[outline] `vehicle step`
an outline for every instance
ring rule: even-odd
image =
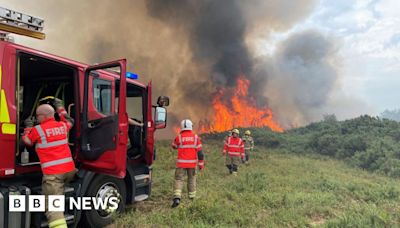
[[[135,181],[144,180],[145,179],[149,179],[150,177],[150,175],[148,174],[143,174],[139,175],[136,175],[135,177]]]
[[[149,195],[145,194],[140,194],[142,195],[135,196],[135,202],[138,202],[143,201],[149,198]]]
[[[36,192],[42,194],[42,191],[41,186],[35,186],[37,187],[33,187],[32,190],[31,188],[32,192]],[[64,187],[64,193],[69,193],[74,191],[74,188],[69,186],[65,186],[67,187]]]

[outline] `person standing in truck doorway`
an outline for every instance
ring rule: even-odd
[[[34,120],[30,117],[24,121],[25,126],[24,133],[22,137],[23,142],[28,146],[32,146],[34,145],[39,158],[43,175],[42,182],[42,192],[46,197],[46,202],[49,195],[64,195],[64,185],[72,180],[77,171],[68,144],[68,132],[72,127],[74,121],[66,112],[61,100],[55,98],[52,103],[60,117],[60,121],[56,121],[54,117],[55,111],[51,105],[47,104],[39,105],[36,110],[36,118],[39,123],[38,125],[34,126]],[[67,228],[67,224],[63,212],[57,212],[49,211],[46,205],[46,215],[49,228]]]
[[[181,130],[172,143],[172,148],[179,150],[176,162],[175,179],[175,183],[173,200],[172,207],[176,207],[180,204],[185,173],[188,177],[188,189],[189,199],[194,199],[196,196],[196,166],[198,166],[200,170],[204,170],[204,155],[202,149],[201,141],[199,136],[193,132],[193,125],[192,121],[188,119],[184,119],[181,123]]]

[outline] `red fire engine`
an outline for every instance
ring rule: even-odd
[[[23,46],[8,41],[4,34],[0,46],[0,227],[47,227],[47,222],[43,213],[23,212],[9,212],[8,201],[10,195],[41,195],[41,171],[38,158],[34,149],[26,147],[21,141],[24,120],[33,114],[35,109],[42,99],[49,96],[62,99],[69,114],[75,120],[75,124],[69,135],[69,144],[79,171],[74,180],[65,189],[65,198],[88,196],[102,198],[116,195],[120,200],[117,212],[123,212],[126,204],[144,200],[149,197],[151,190],[152,163],[155,156],[154,133],[156,129],[166,128],[166,107],[169,103],[169,98],[164,96],[159,97],[156,105],[152,105],[152,91],[151,82],[146,86],[133,79],[135,75],[126,71],[126,59],[91,66]],[[38,18],[0,7],[0,31],[44,39],[43,20]],[[111,222],[113,212],[105,209],[83,211],[79,210],[66,210],[65,217],[70,227],[101,227]],[[137,121],[144,123],[143,127],[128,124],[128,115]]]

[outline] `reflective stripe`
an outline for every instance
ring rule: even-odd
[[[1,89],[0,94],[0,122],[4,123],[6,122],[10,122],[10,117],[8,109],[6,97],[5,92],[4,90],[0,88]]]
[[[192,192],[189,192],[188,196],[189,194],[189,198],[195,198],[196,196],[196,191]]]
[[[68,144],[68,140],[66,139],[62,139],[64,140],[60,140],[47,143],[38,143],[36,144],[36,148],[47,148],[51,147],[58,146],[65,144]]]
[[[182,190],[178,189],[175,189],[174,192],[174,196],[180,198],[181,196]]]
[[[202,146],[202,144],[200,144],[196,146],[198,147],[196,148],[201,148]]]
[[[177,162],[180,163],[197,163],[197,160],[191,160],[181,159],[177,159]]]
[[[65,218],[60,218],[62,219],[58,219],[53,221],[49,223],[49,228],[65,227],[67,227],[67,224]]]
[[[178,141],[179,139],[179,143],[181,146],[182,142],[181,134],[179,134],[179,138]]]
[[[16,134],[16,126],[15,124],[7,123],[3,123],[2,126],[2,133],[5,134]]]
[[[187,148],[192,148],[197,149],[197,146],[193,145],[181,145],[177,148],[182,148],[180,149]]]
[[[199,162],[198,165],[204,165],[204,162]]]
[[[69,158],[65,158],[51,161],[47,162],[46,162],[42,164],[41,165],[42,168],[47,168],[49,167],[58,165],[68,163],[72,161],[73,161],[72,157],[67,157]]]
[[[238,152],[228,152],[229,155],[240,155],[242,153]]]
[[[41,144],[46,144],[47,142],[44,132],[40,125],[36,125],[35,128],[37,131],[41,139]]]
[[[6,122],[10,122],[10,117],[5,92],[4,90],[0,88],[0,122],[4,123]]]
[[[247,150],[251,149],[251,147],[247,148],[245,146],[246,151]]]
[[[235,145],[228,145],[229,147],[238,148],[242,147],[243,146]]]

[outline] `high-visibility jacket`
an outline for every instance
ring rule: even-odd
[[[46,119],[39,124],[31,128],[25,128],[22,139],[26,145],[32,146],[34,145],[39,158],[43,174],[49,175],[66,173],[74,170],[75,166],[72,158],[70,149],[68,145],[68,133],[73,124],[66,119],[63,112],[60,113],[61,121],[57,121],[53,118]]]
[[[176,168],[196,168],[197,164],[200,166],[204,166],[204,155],[202,151],[202,146],[200,138],[197,134],[195,134],[190,130],[184,130],[177,135],[175,139],[172,143],[172,147],[175,149],[178,149],[178,154],[176,164]]]
[[[242,139],[238,137],[229,136],[225,142],[224,147],[224,153],[226,153],[227,152],[229,156],[244,156],[244,144]]]

